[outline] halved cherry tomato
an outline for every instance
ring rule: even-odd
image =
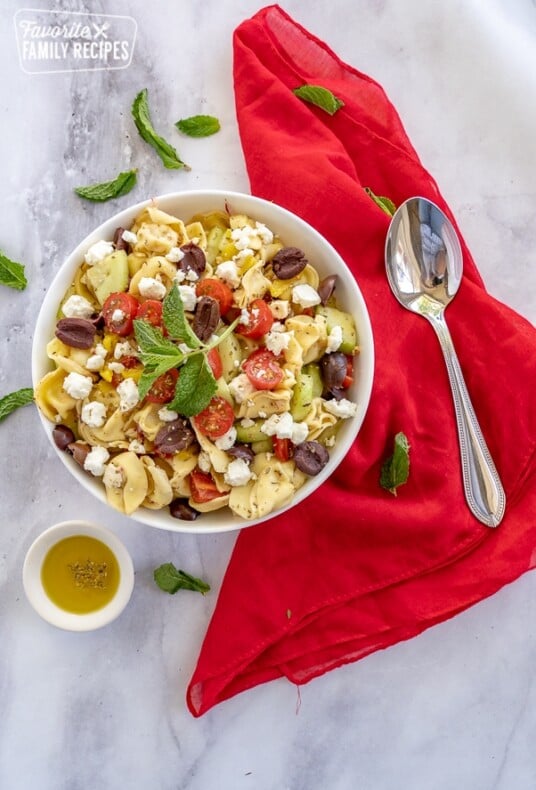
[[[138,310],[139,304],[136,298],[129,293],[121,292],[117,292],[109,295],[103,304],[102,313],[105,324],[109,331],[120,336],[125,336],[131,333],[133,328],[133,322]],[[119,318],[114,319],[114,313],[119,310]]]
[[[190,482],[191,498],[193,502],[200,503],[208,502],[223,495],[219,492],[213,479],[210,475],[203,472],[197,467],[190,474]]]
[[[291,440],[287,438],[283,439],[274,436],[272,439],[274,453],[277,459],[282,462],[288,461],[292,454],[292,444]]]
[[[252,352],[243,364],[243,369],[252,385],[259,390],[271,390],[277,387],[283,379],[284,374],[274,354],[266,348],[259,348]]]
[[[233,291],[223,282],[216,278],[204,278],[196,283],[196,295],[199,297],[204,296],[208,296],[214,299],[219,303],[221,315],[225,315],[232,305],[233,301]]]
[[[234,412],[229,402],[222,397],[216,395],[210,402],[206,408],[193,418],[196,426],[200,431],[204,435],[211,439],[215,439],[224,435],[232,427],[234,420]]]
[[[350,387],[353,382],[353,371],[354,357],[347,355],[347,365],[346,374],[344,379],[342,383],[342,388],[347,389]]]
[[[223,372],[223,367],[220,355],[217,348],[213,348],[208,352],[207,356],[207,360],[214,376],[217,379],[221,377]]]
[[[254,299],[248,309],[249,321],[247,324],[239,323],[235,331],[245,337],[253,339],[258,339],[269,331],[274,321],[273,315],[267,303],[262,299]]]
[[[130,355],[126,355],[121,357],[119,361],[125,368],[130,369],[134,368],[141,364],[140,360],[136,356]]]
[[[152,385],[146,397],[147,401],[151,403],[166,403],[172,400],[175,394],[176,383],[179,377],[179,373],[177,369],[173,368],[158,377]]]
[[[144,320],[156,327],[162,327],[162,318],[163,306],[161,301],[149,299],[140,304],[135,318]]]

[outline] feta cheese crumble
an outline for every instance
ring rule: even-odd
[[[305,309],[316,305],[320,303],[321,299],[317,291],[308,284],[300,284],[292,287],[292,302],[298,304]]]
[[[122,234],[122,240],[126,242],[128,244],[134,245],[138,242],[137,234],[133,232],[128,230],[124,230]]]
[[[119,323],[123,322],[126,317],[126,313],[121,309],[120,308],[116,308],[112,313],[111,319],[112,323],[115,323],[119,324]]]
[[[217,266],[215,272],[216,276],[232,288],[237,288],[240,284],[240,279],[237,266],[234,261],[230,260],[222,263]]]
[[[167,292],[165,285],[159,279],[150,277],[142,277],[139,282],[138,286],[140,295],[144,298],[149,299],[162,300],[165,296]]]
[[[216,439],[215,439],[214,443],[218,449],[225,451],[232,447],[235,442],[237,435],[236,427],[233,426],[224,434]]]
[[[261,431],[269,436],[275,436],[280,439],[289,439],[295,444],[299,444],[306,440],[308,433],[308,426],[303,423],[295,423],[289,411],[281,414],[275,414],[266,420],[261,427]]]
[[[342,331],[342,327],[338,325],[334,325],[331,330],[328,336],[328,340],[326,349],[326,353],[332,353],[338,350],[342,342],[343,338]]]
[[[85,376],[75,372],[71,372],[65,377],[63,384],[63,388],[73,399],[83,399],[87,398],[93,386],[93,379],[89,376]]]
[[[272,330],[265,335],[265,344],[267,349],[277,356],[287,349],[290,341],[293,335],[293,332],[287,332],[276,330],[272,327]]]
[[[198,457],[197,464],[200,470],[205,473],[209,473],[211,469],[211,463],[209,454],[205,451],[201,451]]]
[[[161,421],[166,422],[172,422],[178,418],[178,414],[177,412],[166,407],[162,407],[158,412],[158,416]]]
[[[124,481],[124,474],[121,468],[112,463],[108,463],[105,468],[103,479],[105,486],[107,486],[118,489],[123,487]]]
[[[94,476],[99,477],[103,476],[105,471],[105,463],[109,460],[110,455],[106,448],[99,446],[94,446],[87,455],[84,461],[83,468]]]
[[[83,297],[78,295],[71,295],[65,302],[62,307],[62,311],[65,316],[69,318],[75,317],[76,318],[89,318],[94,312],[93,307],[89,301]]]
[[[232,379],[229,383],[229,389],[234,400],[239,404],[246,400],[252,394],[257,391],[250,381],[246,374],[242,373]]]
[[[136,406],[139,401],[139,394],[136,382],[131,378],[126,378],[117,386],[117,392],[120,398],[120,403],[119,407],[121,412],[125,412],[129,411]]]
[[[233,486],[241,486],[248,483],[252,476],[251,470],[247,462],[241,458],[237,458],[230,462],[224,474],[224,479],[227,484]]]
[[[195,309],[197,301],[197,297],[196,290],[194,286],[186,285],[179,285],[178,288],[179,294],[183,303],[184,310],[192,313]]]
[[[91,401],[83,405],[81,412],[81,421],[92,428],[99,428],[103,426],[106,420],[106,408],[103,403],[96,401]]]
[[[184,252],[178,247],[172,247],[169,251],[165,256],[167,260],[173,263],[177,263],[181,261],[184,257]]]
[[[114,352],[114,358],[117,360],[121,359],[124,356],[138,356],[138,353],[136,349],[134,349],[128,341],[120,341],[115,345]]]
[[[101,240],[90,246],[84,257],[85,262],[90,266],[95,264],[102,260],[109,255],[114,252],[115,249],[113,243],[105,240]]]
[[[335,416],[344,419],[352,417],[357,413],[357,405],[347,399],[343,398],[340,400],[329,400],[324,403],[324,409]]]
[[[130,442],[128,446],[128,450],[137,454],[146,454],[146,449],[142,442],[135,439]]]

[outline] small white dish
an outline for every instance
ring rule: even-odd
[[[110,623],[118,617],[129,602],[134,584],[134,570],[132,560],[125,546],[113,532],[101,526],[83,521],[73,520],[59,523],[45,530],[33,543],[27,552],[23,567],[23,585],[27,599],[36,612],[46,621],[59,628],[72,631],[88,631],[100,628]],[[44,561],[50,549],[64,539],[80,535],[87,536],[99,540],[109,548],[117,560],[120,575],[118,587],[112,599],[101,608],[85,613],[72,613],[56,605],[48,596],[43,585],[41,572]]]

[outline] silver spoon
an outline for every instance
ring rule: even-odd
[[[470,509],[477,519],[490,527],[498,526],[504,514],[506,500],[504,490],[484,439],[468,393],[460,366],[444,316],[444,310],[454,297],[461,283],[463,264],[461,246],[453,226],[441,210],[433,202],[421,197],[414,197],[403,203],[394,214],[388,231],[385,252],[387,276],[394,295],[405,308],[424,317],[432,324],[439,340],[446,364],[454,402],[460,448],[465,495]]]

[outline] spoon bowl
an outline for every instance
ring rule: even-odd
[[[438,206],[423,197],[413,197],[404,202],[393,215],[387,235],[385,253],[387,278],[394,294],[403,307],[427,319],[433,326],[442,348],[453,396],[460,450],[464,492],[470,509],[478,520],[490,527],[497,527],[504,514],[506,500],[504,490],[480,428],[444,316],[445,309],[455,296],[462,281],[463,257],[460,243],[454,227]]]

